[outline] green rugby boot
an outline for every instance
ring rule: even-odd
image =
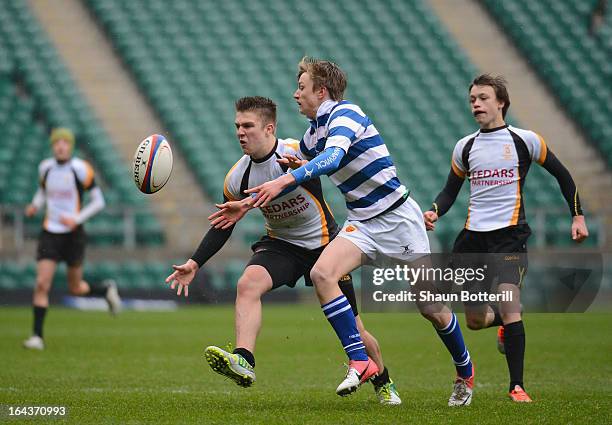
[[[378,399],[381,404],[388,405],[400,405],[402,402],[396,387],[392,380],[382,385],[378,386],[373,386],[375,391]]]
[[[209,365],[215,372],[231,379],[240,386],[246,388],[252,386],[256,379],[254,369],[241,355],[228,352],[216,346],[210,346],[205,349],[205,357]]]

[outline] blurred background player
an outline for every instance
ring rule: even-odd
[[[507,125],[504,121],[510,102],[505,79],[484,74],[475,78],[469,88],[469,100],[472,113],[481,129],[459,140],[452,154],[451,169],[445,186],[435,200],[432,209],[423,214],[427,230],[434,230],[436,221],[451,208],[467,175],[470,182],[470,198],[468,215],[465,226],[456,239],[453,250],[457,254],[512,253],[517,255],[496,257],[493,261],[499,260],[499,264],[495,264],[498,281],[498,292],[512,291],[512,302],[501,302],[498,306],[485,304],[465,306],[466,319],[469,328],[474,330],[501,325],[498,330],[498,347],[506,356],[510,377],[509,396],[515,402],[532,402],[523,385],[523,370],[525,347],[525,333],[521,315],[520,290],[527,267],[527,243],[531,230],[526,221],[523,200],[523,191],[529,167],[534,160],[557,179],[572,216],[571,237],[576,242],[582,242],[588,235],[577,189],[569,172],[556,157],[538,133]]]
[[[26,207],[25,214],[29,217],[45,206],[46,212],[38,243],[37,254],[37,275],[33,298],[33,335],[23,342],[23,347],[30,349],[44,350],[43,325],[49,302],[49,293],[58,262],[65,261],[67,265],[67,280],[70,293],[79,296],[99,296],[105,298],[112,313],[116,313],[120,307],[120,300],[116,286],[111,280],[101,285],[90,285],[82,279],[86,239],[83,223],[104,208],[105,204],[103,194],[95,182],[93,168],[86,161],[72,156],[75,140],[71,130],[64,128],[56,128],[51,132],[50,139],[53,157],[43,160],[39,166],[39,187],[35,194],[31,204]],[[89,191],[92,200],[81,209],[84,191]]]
[[[373,363],[365,351],[353,316],[346,311],[348,301],[336,284],[338,279],[360,266],[367,256],[372,259],[378,254],[406,261],[414,255],[428,254],[430,249],[420,207],[409,195],[409,191],[398,179],[395,167],[384,141],[371,121],[358,106],[342,99],[347,83],[346,75],[335,63],[306,57],[298,65],[298,87],[293,96],[299,106],[299,111],[310,120],[310,126],[300,142],[301,153],[312,160],[288,174],[248,190],[247,193],[258,193],[254,207],[264,207],[286,188],[306,182],[326,173],[344,195],[348,212],[348,219],[339,234],[326,248],[312,269],[311,274],[322,309],[341,341],[349,360],[348,373],[335,392],[340,395],[347,395],[353,392],[374,373]],[[430,320],[453,358],[457,373],[454,388],[448,403],[451,407],[471,404],[474,375],[470,355],[465,345],[456,316],[444,305],[439,304],[421,310],[423,316]]]
[[[267,234],[252,246],[253,255],[238,282],[235,309],[236,348],[230,353],[216,346],[207,347],[205,351],[206,358],[213,370],[232,379],[240,386],[249,387],[255,382],[255,344],[261,325],[261,296],[285,284],[293,288],[302,275],[310,285],[309,272],[323,250],[338,232],[338,227],[324,199],[320,179],[314,179],[286,192],[260,209],[266,221]],[[244,155],[229,171],[224,181],[224,204],[218,205],[222,210],[210,217],[214,226],[207,233],[193,256],[184,265],[174,266],[175,272],[166,279],[173,289],[178,283],[178,295],[185,289],[185,296],[197,270],[222,248],[231,235],[235,224],[225,219],[234,206],[240,215],[249,210],[254,201],[244,190],[285,174],[290,165],[300,166],[298,140],[276,139],[276,105],[272,100],[261,97],[246,97],[237,100],[235,118],[236,134]],[[358,313],[354,290],[350,274],[338,277],[335,284],[347,300],[346,312],[356,321],[359,331],[363,336],[365,347],[381,372],[373,377],[372,382],[379,401],[383,404],[401,404],[401,399],[384,365],[377,341],[364,327]]]

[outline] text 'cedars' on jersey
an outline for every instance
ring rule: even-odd
[[[339,147],[346,153],[340,162],[338,169],[329,175],[331,181],[335,184],[345,197],[349,220],[367,220],[385,211],[406,194],[407,190],[397,177],[396,169],[384,141],[371,121],[359,107],[347,101],[338,102],[327,100],[321,104],[317,112],[317,119],[313,120],[300,143],[300,149],[305,158],[312,159],[328,147]]]
[[[543,138],[535,132],[507,125],[489,130],[480,130],[461,139],[454,148],[451,164],[454,173],[461,178],[468,177],[470,184],[470,194],[468,212],[465,228],[474,231],[490,231],[514,225],[526,223],[523,198],[523,189],[530,164],[534,161],[541,165],[546,159],[547,147]]]
[[[267,206],[259,208],[265,219],[267,234],[271,237],[283,240],[308,249],[316,249],[327,244],[337,231],[337,226],[330,210],[323,197],[320,180],[318,178],[302,184],[290,192],[273,200]],[[276,162],[285,154],[291,154],[301,157],[299,150],[299,141],[292,139],[277,139],[275,149],[266,157],[256,161],[246,154],[232,167],[226,176],[224,184],[224,196],[230,200],[238,200],[246,198],[245,190],[275,179],[288,172],[287,168]]]
[[[68,233],[72,229],[61,223],[60,219],[63,215],[73,217],[81,210],[83,199],[83,191],[95,188],[94,170],[88,162],[78,158],[74,157],[65,163],[59,163],[53,158],[49,158],[42,161],[39,166],[39,175],[40,185],[44,192],[46,203],[46,215],[43,225],[44,229],[53,233]]]

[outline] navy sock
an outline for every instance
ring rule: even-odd
[[[472,365],[470,355],[465,345],[461,330],[455,314],[453,312],[450,323],[445,328],[436,330],[452,357],[456,367],[457,372],[460,377],[466,378],[472,376]]]
[[[233,354],[238,354],[244,358],[252,367],[255,367],[255,359],[253,353],[251,352],[247,349],[240,347],[239,347],[233,350]]]
[[[357,327],[354,314],[350,304],[345,296],[341,295],[335,299],[321,306],[326,317],[334,329],[346,353],[350,360],[363,361],[368,360],[364,345]]]
[[[505,325],[504,326],[504,344],[506,356],[510,377],[510,391],[513,391],[515,385],[520,385],[524,390],[523,377],[525,347],[525,334],[523,320]]]
[[[47,307],[33,306],[34,323],[33,326],[33,334],[43,338],[43,325],[45,317],[47,311]]]

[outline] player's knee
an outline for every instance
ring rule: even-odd
[[[323,267],[316,265],[310,270],[310,277],[315,286],[325,285],[328,282],[336,283],[339,279],[334,279],[330,272]]]
[[[445,322],[444,318],[441,314],[433,313],[427,310],[428,309],[425,309],[421,310],[421,315],[426,319],[431,322],[434,327],[438,329],[441,329],[445,327],[448,323]]]
[[[466,323],[468,328],[472,330],[478,330],[483,329],[486,325],[486,316],[482,315],[466,315]]]
[[[237,285],[237,297],[242,298],[257,298],[261,296],[262,292],[260,288],[262,286],[257,280],[246,274],[243,274],[239,279]]]
[[[51,283],[49,280],[45,279],[38,278],[36,279],[35,288],[35,292],[41,294],[46,294],[48,293],[50,289]]]

